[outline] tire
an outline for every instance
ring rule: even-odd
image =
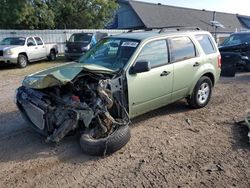
[[[27,66],[28,62],[28,60],[26,56],[22,54],[21,54],[17,56],[19,57],[18,58],[17,63],[19,68],[25,68]]]
[[[120,149],[127,144],[130,139],[131,135],[130,134],[130,129],[128,125],[124,125],[126,126],[121,126],[119,127],[112,133],[107,137],[99,139],[96,139],[92,137],[93,131],[93,129],[87,131],[82,134],[80,138],[80,145],[84,153],[95,156],[105,156],[106,154],[110,154]]]
[[[54,50],[51,50],[49,56],[48,55],[48,60],[53,61],[57,60],[56,59],[56,54]]]
[[[195,87],[192,94],[188,99],[187,101],[191,108],[192,108],[196,109],[205,107],[209,102],[211,98],[212,92],[212,82],[210,78],[205,76],[204,76],[200,78]]]

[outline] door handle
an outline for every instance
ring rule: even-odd
[[[38,49],[38,47],[35,47],[35,49]]]
[[[197,63],[193,64],[193,67],[197,67],[200,66],[200,63],[196,62]]]
[[[167,76],[172,72],[167,71],[163,71],[160,75],[161,76]]]

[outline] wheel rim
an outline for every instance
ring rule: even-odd
[[[50,57],[51,55],[51,60],[55,60],[55,53],[53,52],[51,52]]]
[[[20,65],[22,66],[26,66],[27,63],[25,57],[21,57],[20,60]]]
[[[205,82],[206,83],[201,84],[201,85],[198,91],[197,98],[199,103],[202,104],[206,103],[209,97],[210,93],[210,88],[209,84]]]

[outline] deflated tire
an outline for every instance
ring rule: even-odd
[[[104,138],[95,139],[93,136],[93,129],[86,131],[81,135],[80,139],[80,143],[82,150],[86,153],[90,155],[99,156],[104,156],[108,154],[114,153],[116,151],[120,149],[127,144],[130,139],[130,129],[128,125],[123,125],[125,126],[120,126],[115,129],[110,135]]]

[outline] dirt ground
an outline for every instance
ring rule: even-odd
[[[247,135],[248,128],[235,124],[235,121],[240,120],[250,111],[250,73],[242,73],[233,78],[222,78],[215,88],[210,105],[203,109],[197,110],[190,110],[184,100],[134,119],[131,125],[132,136],[130,141],[124,148],[110,156],[102,157],[93,157],[83,154],[80,148],[78,136],[66,137],[57,147],[45,143],[43,138],[31,130],[21,118],[14,103],[15,90],[20,84],[25,75],[49,67],[60,64],[44,62],[33,64],[24,69],[19,69],[12,66],[0,67],[0,187],[100,187],[250,187],[250,146]]]

